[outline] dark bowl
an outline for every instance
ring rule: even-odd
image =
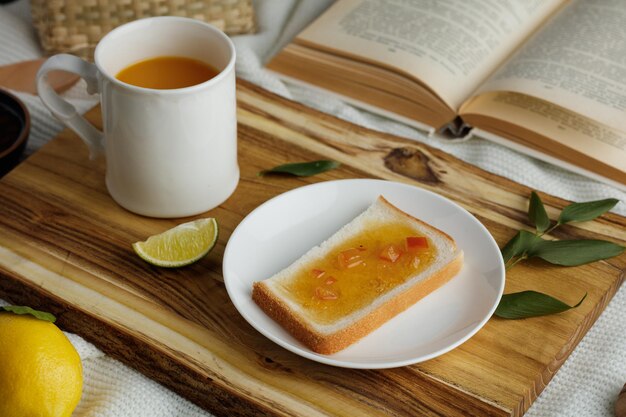
[[[0,176],[4,175],[14,167],[18,163],[26,145],[30,130],[30,116],[28,110],[21,100],[9,92],[0,89]]]

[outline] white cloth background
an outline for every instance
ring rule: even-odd
[[[234,37],[238,54],[237,70],[238,75],[279,94],[364,126],[417,140],[441,149],[477,166],[542,191],[574,201],[582,201],[613,197],[622,201],[613,211],[626,216],[626,193],[522,155],[493,143],[477,139],[459,143],[446,142],[428,137],[412,128],[357,109],[324,94],[286,84],[263,69],[262,64],[330,4],[333,0],[258,0],[255,4],[258,14],[259,30],[257,34]],[[622,288],[595,324],[528,412],[526,416],[611,416],[615,399],[626,379],[626,291]],[[69,335],[82,358],[85,371],[85,385],[82,399],[74,417],[160,417],[170,416],[189,417],[210,415],[177,395],[104,354],[78,336]],[[40,57],[41,52],[31,26],[27,0],[22,0],[0,8],[0,65]],[[32,129],[26,154],[32,153],[61,130],[62,126],[52,118],[36,97],[18,93],[28,106],[32,117]],[[98,100],[85,94],[84,84],[79,83],[65,95],[83,112]]]

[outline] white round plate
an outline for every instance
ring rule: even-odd
[[[484,226],[467,211],[444,197],[414,186],[380,180],[352,179],[318,183],[293,190],[273,198],[252,211],[235,229],[226,247],[223,262],[223,276],[229,296],[240,313],[254,328],[279,345],[301,356],[326,364],[349,368],[376,369],[398,367],[431,359],[449,351],[466,341],[484,325],[494,312],[503,293],[505,278],[504,264],[497,244]],[[252,282],[267,279],[297,259],[312,247],[322,242],[374,202],[380,194],[402,210],[433,225],[453,237],[465,254],[464,265],[460,273],[449,282],[353,345],[333,355],[316,354],[294,338],[262,311],[251,299]]]

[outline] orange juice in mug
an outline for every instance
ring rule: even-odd
[[[235,51],[233,43],[223,32],[208,24],[196,20],[177,17],[156,17],[135,21],[116,28],[100,41],[95,51],[95,65],[70,55],[56,55],[46,61],[37,75],[38,92],[43,102],[53,114],[79,135],[90,149],[92,156],[104,151],[106,159],[106,182],[109,193],[122,207],[139,214],[156,217],[180,217],[194,215],[216,207],[231,195],[238,183],[235,81]],[[85,78],[90,92],[99,92],[103,118],[103,131],[98,130],[77,113],[73,106],[57,95],[47,82],[47,72],[57,69],[74,72]]]
[[[210,65],[202,61],[190,58],[177,56],[161,56],[147,59],[130,65],[119,72],[115,77],[120,81],[140,87],[156,89],[172,89],[188,87],[208,81],[220,72]]]

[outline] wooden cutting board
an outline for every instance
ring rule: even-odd
[[[445,153],[411,141],[359,127],[276,96],[242,81],[238,84],[239,110],[239,149],[241,181],[234,195],[219,207],[204,215],[217,217],[222,228],[216,249],[196,265],[176,270],[159,269],[146,264],[133,253],[130,244],[184,221],[152,219],[134,215],[116,206],[105,190],[103,160],[89,161],[85,147],[72,132],[65,131],[0,181],[0,297],[54,312],[63,328],[81,335],[101,349],[216,414],[227,416],[289,415],[310,416],[469,416],[522,416],[606,306],[623,281],[626,256],[575,268],[553,267],[539,261],[516,266],[507,276],[506,293],[534,288],[575,304],[586,291],[588,297],[580,308],[559,315],[515,321],[492,318],[480,332],[458,348],[438,358],[420,364],[389,370],[350,370],[318,364],[284,350],[258,333],[242,319],[231,303],[222,282],[221,261],[225,245],[234,228],[255,207],[278,194],[309,183],[342,178],[373,177],[409,183],[440,193],[465,207],[487,226],[500,245],[526,224],[528,188],[468,165]],[[557,238],[602,238],[626,244],[626,218],[608,213],[597,221],[558,229]],[[281,163],[330,158],[343,162],[342,168],[310,178],[258,177],[257,172]],[[541,194],[552,218],[568,202]],[[98,108],[87,115],[98,126],[101,122]]]

